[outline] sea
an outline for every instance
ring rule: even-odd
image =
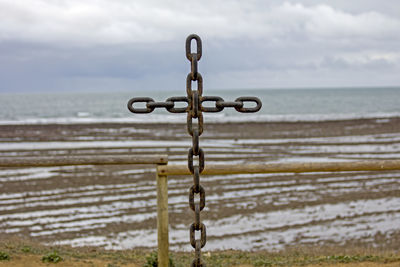
[[[258,96],[262,102],[262,109],[256,113],[241,114],[230,108],[226,108],[222,113],[209,113],[204,116],[206,121],[222,122],[241,121],[310,121],[396,117],[400,116],[400,87],[370,87],[366,88],[335,88],[291,89],[241,89],[207,90],[202,94],[209,96],[219,96],[228,101],[232,101],[241,96]],[[152,98],[156,101],[164,101],[171,96],[185,96],[185,90],[174,91],[166,90],[147,91],[101,92],[68,92],[46,93],[0,93],[0,124],[8,124],[91,123],[106,123],[143,122],[150,123],[169,122],[174,123],[185,122],[185,114],[171,114],[162,109],[156,109],[151,115],[131,114],[127,108],[127,103],[130,98],[135,97],[147,96]],[[252,102],[245,105],[253,106]]]
[[[397,251],[400,246],[400,170],[374,172],[262,173],[200,176],[206,192],[206,206],[202,219],[207,228],[207,243],[204,251],[235,249],[248,251],[267,250],[272,251],[309,246],[366,247]],[[400,88],[363,88],[236,90],[205,90],[204,95],[217,95],[230,102],[240,96],[258,96],[264,105],[259,112],[242,114],[228,107],[222,113],[204,113],[204,121],[315,121],[338,120],[330,123],[278,123],[272,127],[266,124],[250,125],[244,130],[225,125],[211,125],[201,139],[201,147],[205,150],[206,163],[239,165],[252,163],[329,162],[349,162],[365,160],[400,160]],[[150,165],[84,165],[80,166],[67,166],[0,168],[0,240],[16,235],[51,245],[94,246],[109,249],[154,249],[157,245],[157,223],[155,167]],[[186,166],[188,148],[192,143],[184,125],[152,125],[159,122],[186,123],[185,114],[171,114],[160,108],[149,114],[131,114],[127,108],[128,99],[147,95],[157,101],[165,101],[169,96],[184,96],[185,90],[174,91],[51,93],[0,94],[0,161],[24,157],[103,156],[147,156],[157,154],[168,154],[168,164]],[[188,191],[193,182],[191,176],[168,176],[169,223],[170,249],[176,251],[193,251],[189,241],[188,230],[193,218],[187,202]],[[340,121],[358,118],[375,118],[371,120]],[[118,123],[140,122],[134,125],[111,124]],[[56,126],[35,124],[61,124]]]

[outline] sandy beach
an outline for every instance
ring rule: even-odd
[[[392,248],[400,248],[400,171],[380,172],[284,174],[270,174],[202,176],[201,181],[206,190],[206,207],[202,218],[207,226],[208,241],[205,249],[278,250],[291,246],[311,244]],[[124,249],[156,246],[156,208],[155,167],[147,165],[123,166],[75,166],[36,168],[0,168],[0,239],[17,235],[42,242],[78,246],[99,246],[109,249]],[[206,162],[243,164],[255,162],[290,162],[343,161],[381,159],[400,159],[400,117],[310,122],[206,123],[200,143],[205,152]],[[0,125],[0,158],[78,155],[136,155],[169,154],[169,164],[185,164],[191,142],[184,124],[161,124],[94,123],[80,124]],[[187,205],[187,193],[193,178],[171,176],[169,182],[170,240],[172,250],[190,250],[188,228],[193,216]]]

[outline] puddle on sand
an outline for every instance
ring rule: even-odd
[[[315,242],[333,241],[338,243],[355,238],[361,239],[373,237],[377,232],[389,233],[398,229],[397,224],[400,218],[400,198],[383,198],[383,199],[355,201],[344,203],[309,206],[299,209],[292,209],[252,214],[248,216],[239,215],[217,220],[208,220],[204,221],[208,228],[207,233],[208,237],[207,250],[224,249],[234,249],[247,250],[268,249],[273,250],[282,248],[287,245]],[[128,249],[136,247],[155,247],[157,235],[154,229],[147,230],[146,229],[116,233],[110,236],[92,236],[61,240],[54,244],[78,246],[90,245],[100,246],[110,249]],[[187,244],[188,234],[186,225],[176,225],[174,229],[170,229],[170,245],[172,250],[192,250]]]

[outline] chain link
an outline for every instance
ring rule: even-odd
[[[196,42],[197,53],[194,54],[197,56],[197,60],[200,60],[202,55],[202,42],[199,36],[195,34],[192,34],[187,37],[185,45],[186,55],[186,56],[189,61],[193,61],[192,60],[193,53],[191,53],[191,41],[193,40],[197,41]]]
[[[185,103],[189,104],[189,101],[187,97],[183,96],[180,96],[176,97],[171,97],[166,100],[168,102],[172,102],[174,105],[172,108],[167,108],[167,112],[168,111],[171,113],[186,113],[188,109],[188,105],[185,107],[180,108],[176,108],[175,106],[175,103],[180,102],[187,102]]]

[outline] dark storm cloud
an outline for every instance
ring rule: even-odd
[[[400,55],[400,31],[399,4],[395,1],[319,1],[313,0],[280,2],[274,1],[225,1],[223,5],[216,1],[205,1],[194,3],[183,1],[104,1],[98,0],[84,1],[17,1],[5,0],[0,3],[0,68],[0,92],[23,91],[92,90],[126,90],[179,89],[184,87],[188,64],[184,55],[184,40],[189,33],[196,32],[203,38],[204,56],[200,63],[200,70],[204,75],[206,88],[281,87],[384,85],[399,85]]]

